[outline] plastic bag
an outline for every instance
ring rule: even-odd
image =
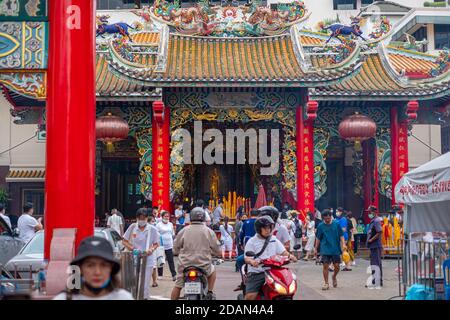
[[[420,284],[413,284],[407,291],[405,300],[434,300],[434,293],[433,289],[424,285]]]
[[[158,268],[160,268],[164,266],[165,262],[165,254],[164,247],[160,246],[156,249],[155,253],[156,255],[156,264]]]

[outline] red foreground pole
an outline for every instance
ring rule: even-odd
[[[44,255],[47,260],[50,255],[50,242],[55,228],[77,228],[76,247],[82,238],[93,234],[95,210],[95,75],[95,0],[53,0],[49,2],[49,53],[47,115],[45,210],[45,248]]]

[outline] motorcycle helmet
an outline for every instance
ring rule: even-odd
[[[190,213],[190,221],[193,222],[204,222],[205,220],[205,212],[203,208],[199,207],[196,207],[192,209]]]
[[[273,230],[275,226],[275,222],[273,220],[270,216],[261,216],[255,221],[254,225],[256,233],[262,236],[261,231],[262,228],[265,227],[270,226],[271,228],[271,230]]]
[[[259,216],[270,216],[274,222],[275,223],[277,222],[280,215],[278,209],[272,206],[264,206],[258,209],[259,213]]]

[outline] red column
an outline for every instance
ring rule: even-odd
[[[169,107],[165,106],[163,102],[159,101],[153,103],[152,141],[152,202],[153,206],[161,206],[161,209],[166,210],[170,210],[170,111]]]
[[[377,155],[377,149],[376,144],[369,140],[367,140],[362,143],[363,151],[363,168],[364,176],[363,180],[364,202],[364,210],[365,210],[372,205],[378,208],[379,202],[378,178]],[[367,212],[365,212],[364,216],[367,222],[369,222],[367,215]]]
[[[309,211],[314,212],[314,203],[315,199],[314,186],[314,132],[313,121],[315,120],[318,107],[318,103],[315,101],[308,101],[305,109],[301,106],[297,107],[296,114],[297,131],[296,134],[296,144],[297,148],[296,152],[297,160],[297,210],[302,211],[305,215]],[[304,216],[300,218],[304,219]]]
[[[400,178],[399,177],[398,163],[399,157],[399,150],[398,146],[399,138],[398,139],[399,134],[399,130],[400,124],[399,126],[398,111],[397,106],[392,106],[390,110],[391,132],[391,177],[392,185],[391,189],[392,191],[392,195],[391,202],[392,200],[392,205],[396,204],[395,195],[395,186],[398,182]]]
[[[417,112],[419,105],[417,101],[409,101],[406,107],[406,113],[404,119],[400,119],[398,108],[400,107],[395,106],[391,107],[391,164],[392,186],[392,203],[393,205],[397,203],[394,190],[396,185],[403,175],[409,170],[408,151],[408,124],[417,119]]]
[[[45,209],[45,259],[50,257],[50,242],[55,228],[77,228],[76,245],[84,238],[93,234],[95,210],[95,58],[95,0],[59,0],[49,2],[49,51],[47,117]]]
[[[363,183],[364,205],[364,209],[367,209],[372,203],[372,183],[373,171],[371,170],[372,166],[371,162],[369,142],[365,140],[362,144],[363,152]],[[364,218],[367,219],[366,213]]]

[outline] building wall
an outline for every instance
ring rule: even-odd
[[[36,133],[37,125],[29,124],[18,125],[13,123],[13,119],[10,114],[11,104],[5,99],[3,95],[0,95],[0,152],[7,150],[17,145],[33,136]],[[45,143],[38,141],[37,137],[34,138],[10,151],[0,155],[0,166],[8,166],[18,168],[24,167],[37,168],[41,168],[45,167]]]
[[[30,140],[8,152],[4,152],[26,140],[33,136],[37,130],[37,125],[17,125],[13,123],[13,118],[10,113],[11,105],[0,93],[0,187],[7,190],[11,200],[7,208],[7,212],[16,215],[20,214],[21,210],[23,189],[26,188],[30,189],[43,188],[43,183],[12,182],[7,183],[5,179],[10,169],[43,169],[45,166],[45,142],[39,142],[36,137]]]
[[[432,150],[428,146],[429,146],[438,152],[441,153],[441,127],[438,125],[424,125],[413,125],[412,134],[424,142],[428,147],[411,135],[408,140],[409,166],[410,170],[415,168],[441,155]]]

